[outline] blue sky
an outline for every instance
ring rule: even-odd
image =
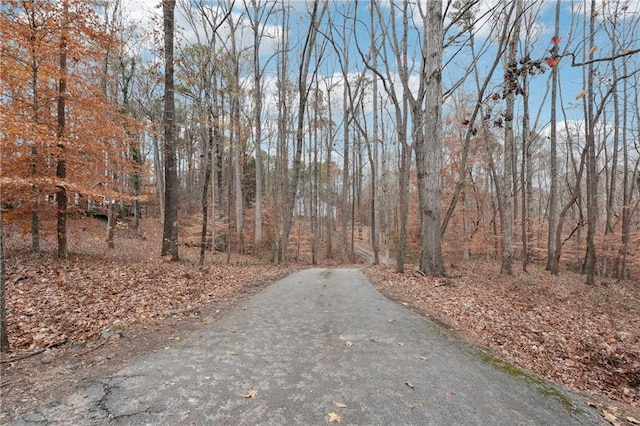
[[[554,30],[555,0],[527,1],[523,28],[521,32],[521,52],[524,47],[525,34],[528,30],[532,34],[531,59],[544,59],[548,56]],[[576,52],[576,61],[582,60],[584,33],[583,21],[586,11],[582,1],[561,1],[560,51]],[[636,48],[640,36],[637,23],[640,7],[640,1],[597,0],[598,25],[601,26],[613,8],[624,9],[625,18],[621,18],[618,40],[629,38],[629,49]],[[570,66],[571,58],[566,56],[559,65],[562,85],[562,94],[565,100],[568,119],[579,120],[582,116],[581,103],[574,98],[583,90],[583,68]],[[299,56],[298,49],[308,29],[308,1],[293,0],[288,3],[292,12],[289,31],[292,51],[290,69],[296,71]],[[484,54],[477,64],[481,74],[485,73],[493,59],[500,22],[488,14],[489,18],[481,19],[476,25],[476,47],[486,46]],[[349,38],[351,52],[350,56],[351,72],[357,74],[362,66],[355,48],[356,37],[363,50],[368,50],[369,42],[368,26],[370,5],[368,1],[360,1],[357,13],[358,23],[355,30]],[[547,73],[531,76],[531,109],[534,120],[540,109],[540,129],[548,124],[549,108],[544,98],[550,76],[549,67],[545,65]],[[473,59],[467,46],[459,50],[452,46],[444,53],[450,57],[455,51],[455,56],[448,62],[443,75],[446,89],[462,76]],[[351,16],[356,4],[351,1],[332,1],[329,6],[322,28],[323,32],[338,31],[342,25],[353,26],[354,22],[352,16],[345,20],[342,16],[348,11]],[[263,64],[271,60],[267,67],[274,67],[273,53],[278,50],[277,39],[281,31],[281,17],[278,15],[264,24],[267,36],[261,49]],[[128,16],[136,22],[149,22],[149,15],[161,13],[158,0],[124,0],[129,11]],[[339,65],[331,49],[327,47],[324,60],[319,69],[324,81],[330,81],[340,87]],[[184,20],[184,10],[179,6],[188,4],[188,0],[178,0],[177,22],[182,28],[182,46],[194,40],[194,29]],[[604,32],[600,30],[595,57],[605,57],[614,54]],[[501,4],[501,0],[482,0],[477,5],[476,16],[483,16]],[[500,66],[492,80],[491,91],[500,93],[503,74]],[[598,63],[598,77],[606,87],[609,70],[608,63]],[[245,30],[241,36],[240,48],[251,48],[250,30]],[[243,0],[235,0],[234,19],[239,20],[244,10]],[[415,35],[419,35],[417,31],[411,31],[409,52],[417,48]],[[475,84],[469,79],[463,86],[466,92],[475,93]],[[266,83],[268,96],[274,78],[274,73],[267,73]],[[389,9],[389,1],[380,1],[382,11]],[[637,67],[640,62],[637,57],[631,57],[631,66]],[[211,10],[218,9],[218,1],[210,1]],[[251,71],[248,65],[245,69],[247,85]],[[336,88],[335,100],[340,103],[340,89]],[[329,14],[333,25],[330,29],[327,25]],[[318,43],[323,42],[323,37],[318,37]],[[220,30],[223,35],[226,30],[223,26]]]

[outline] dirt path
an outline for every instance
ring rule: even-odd
[[[601,424],[599,417],[576,397],[539,380],[519,374],[503,364],[498,367],[489,357],[451,337],[434,324],[383,297],[356,269],[315,269],[298,272],[274,284],[235,309],[172,346],[142,357],[113,375],[84,383],[77,392],[55,404],[24,415],[16,424],[272,424],[322,424],[340,418],[342,424],[486,424],[501,425],[524,424]]]

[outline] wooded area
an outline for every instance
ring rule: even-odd
[[[184,27],[173,37],[174,2],[163,1],[164,31],[128,20],[123,0],[100,2],[8,1],[3,8],[3,122],[2,191],[6,221],[31,234],[33,252],[38,254],[42,217],[57,210],[58,256],[66,256],[64,221],[71,208],[114,204],[111,215],[140,217],[140,204],[159,205],[163,223],[178,227],[178,215],[203,214],[202,254],[223,237],[231,250],[286,263],[300,238],[290,235],[294,229],[309,235],[313,264],[328,258],[353,260],[356,242],[365,232],[378,260],[380,252],[397,260],[398,271],[406,260],[419,260],[423,273],[443,275],[442,248],[454,258],[502,257],[502,272],[510,273],[513,261],[546,261],[546,268],[557,273],[563,264],[583,270],[590,284],[596,275],[626,278],[634,271],[631,253],[638,240],[638,114],[637,13],[625,2],[556,2],[555,29],[535,24],[549,6],[545,2],[501,1],[497,2],[457,1],[442,5],[438,2],[345,3],[268,1],[215,2],[179,0],[176,7]],[[580,91],[562,94],[562,73],[581,73]],[[176,240],[171,255],[178,259],[175,229],[167,241]]]
[[[363,261],[394,266],[368,268],[369,276],[385,294],[419,310],[425,309],[477,334],[480,344],[532,371],[585,392],[596,393],[637,406],[639,364],[638,343],[640,251],[640,4],[621,0],[402,0],[378,1],[255,0],[3,0],[0,13],[0,350],[38,350],[95,338],[114,321],[144,325],[238,296],[252,279],[280,276],[285,270],[270,266],[347,265]]]
[[[7,0],[0,9],[2,110],[0,177],[4,233],[29,235],[32,254],[39,255],[43,236],[56,235],[58,257],[68,256],[67,219],[87,214],[107,219],[105,243],[113,249],[117,223],[129,223],[136,232],[143,211],[164,222],[164,238],[157,252],[178,261],[180,245],[199,245],[201,265],[212,250],[246,254],[278,264],[299,261],[311,263],[354,263],[359,247],[371,247],[374,263],[394,258],[397,272],[414,262],[425,275],[445,276],[447,265],[470,259],[500,259],[504,275],[539,263],[555,275],[562,270],[580,271],[591,286],[598,278],[637,279],[640,274],[639,166],[640,96],[639,32],[640,10],[626,1],[437,1],[343,2],[268,0],[216,1],[164,0],[154,9],[136,11],[124,0]],[[199,233],[187,233],[182,219],[198,217]],[[7,247],[1,259],[12,255]]]

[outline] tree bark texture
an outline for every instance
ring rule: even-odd
[[[175,0],[163,0],[164,45],[165,61],[165,71],[164,76],[165,84],[164,107],[164,143],[163,147],[164,157],[164,172],[165,182],[164,189],[165,215],[163,227],[162,256],[170,256],[173,261],[179,260],[178,245],[178,205],[179,201],[177,167],[175,133],[175,98],[174,75],[174,22]]]

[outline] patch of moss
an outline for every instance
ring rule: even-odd
[[[479,352],[478,354],[481,359],[512,376],[516,377],[520,377],[538,386],[544,394],[552,397],[559,401],[565,408],[574,413],[584,413],[584,410],[579,407],[568,397],[549,383],[532,373],[526,371],[515,365],[485,352]]]

